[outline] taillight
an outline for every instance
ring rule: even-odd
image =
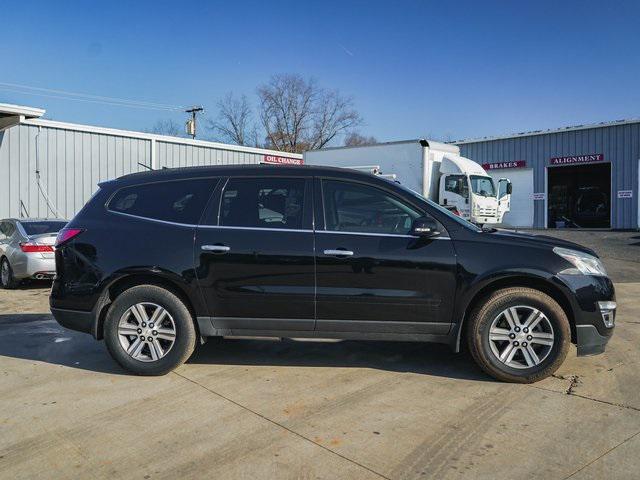
[[[56,238],[55,246],[57,248],[74,238],[80,234],[84,231],[83,229],[71,228],[64,228],[60,230]]]
[[[452,214],[453,213],[458,216],[461,216],[460,213],[457,208],[455,208],[452,210]]]
[[[53,252],[54,250],[52,246],[29,242],[20,243],[20,249],[25,253],[38,253]]]

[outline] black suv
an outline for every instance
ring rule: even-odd
[[[432,202],[392,181],[352,170],[323,167],[254,165],[174,169],[134,174],[101,184],[98,192],[58,236],[56,251],[57,274],[50,297],[51,310],[61,325],[105,339],[109,352],[119,364],[135,374],[152,375],[165,374],[188,359],[197,343],[208,337],[241,336],[296,337],[439,342],[459,351],[464,342],[480,367],[498,379],[515,382],[533,382],[552,374],[563,361],[572,342],[580,355],[601,353],[612,334],[616,306],[613,286],[595,253],[581,246],[547,237],[479,229]]]

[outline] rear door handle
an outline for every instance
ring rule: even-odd
[[[328,249],[323,251],[325,255],[336,256],[342,256],[346,257],[349,256],[353,256],[354,252],[353,251],[337,249]]]
[[[202,245],[201,248],[203,251],[207,251],[215,253],[226,253],[230,251],[232,249],[228,246],[224,245]]]

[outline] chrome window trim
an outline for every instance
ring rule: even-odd
[[[127,217],[139,219],[154,222],[171,225],[177,226],[194,228],[198,226],[194,224],[188,224],[176,222],[169,221],[148,217],[147,217],[120,212],[107,209],[107,213],[108,212],[115,215],[121,215]]]
[[[258,227],[230,226],[207,225],[198,225],[197,228],[216,229],[241,230],[267,231],[282,232],[300,232],[313,233],[314,231],[310,229],[294,229],[280,228]]]
[[[119,212],[109,210],[109,213],[153,222],[191,228],[219,229],[228,230],[268,231],[279,232],[319,233],[348,235],[369,236],[385,237],[408,238],[417,239],[422,237],[410,235],[374,233],[352,232],[304,229],[293,229],[279,228],[257,227],[227,226],[186,224],[145,217]],[[450,240],[450,237],[431,237],[430,240]]]
[[[427,238],[431,240],[450,240],[450,237],[442,237],[438,236],[434,237],[422,237],[414,235],[398,234],[373,233],[357,232],[336,231],[326,230],[316,230],[316,233],[324,233],[335,234],[348,235],[371,236],[386,237],[409,238],[415,239],[422,238]]]

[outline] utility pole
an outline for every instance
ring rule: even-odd
[[[194,106],[184,111],[191,114],[191,119],[187,121],[185,127],[186,133],[195,139],[196,135],[196,114],[204,111],[203,106]]]

